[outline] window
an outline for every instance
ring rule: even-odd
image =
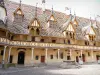
[[[85,45],[89,45],[89,42],[87,41],[85,41]]]
[[[94,46],[96,46],[96,43],[94,43]]]
[[[11,36],[11,40],[13,40],[14,36]]]
[[[70,32],[70,36],[72,39],[72,34]]]
[[[41,42],[44,42],[44,39],[41,39]]]
[[[90,52],[88,52],[88,56],[90,56]]]
[[[35,58],[37,61],[39,58],[38,54]]]
[[[53,59],[53,55],[50,55],[50,58]]]
[[[41,34],[40,33],[39,29],[36,29],[36,30],[37,35]]]
[[[66,32],[66,35],[68,35],[68,32]]]
[[[4,53],[2,49],[1,51],[1,55],[5,54]]]
[[[52,40],[52,43],[56,43],[56,40]]]
[[[61,59],[63,59],[63,53],[60,54]]]
[[[32,41],[35,41],[35,37],[32,37]]]
[[[68,44],[70,44],[70,40],[68,40]]]
[[[70,56],[67,56],[67,60],[70,60],[71,59]]]
[[[93,35],[89,35],[89,39],[92,41],[96,40],[95,39],[95,36]]]
[[[64,39],[64,43],[66,43],[66,41]]]

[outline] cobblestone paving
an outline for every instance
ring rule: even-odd
[[[90,65],[82,65],[82,68],[78,69],[63,69],[52,66],[41,67],[37,68],[39,67],[34,67],[33,69],[33,67],[19,68],[12,68],[5,70],[0,69],[0,75],[100,75],[100,65],[98,64],[94,64]]]

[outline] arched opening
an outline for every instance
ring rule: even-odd
[[[21,51],[18,53],[18,64],[24,64],[25,52]]]
[[[40,32],[38,28],[36,30],[37,35],[39,35]]]

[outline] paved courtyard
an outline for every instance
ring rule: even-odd
[[[39,67],[25,67],[15,68],[11,68],[4,70],[0,69],[0,75],[100,75],[100,65],[98,64],[93,64],[89,65],[82,65],[82,68],[78,69],[79,68],[75,69],[63,69],[53,66],[48,66],[44,67],[44,66],[37,68]]]

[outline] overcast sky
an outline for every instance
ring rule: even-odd
[[[64,12],[65,13],[66,12],[66,14],[69,14],[69,12],[70,11],[65,11],[65,7],[67,7],[71,8],[72,12],[73,15],[75,10],[77,16],[88,18],[92,17],[92,19],[94,19],[96,15],[100,15],[100,0],[46,0],[46,7],[47,9],[51,9],[52,8],[52,4],[54,9],[54,10]],[[38,3],[38,7],[41,7],[42,1],[43,0],[22,0],[22,3],[35,6],[36,4],[37,3]],[[13,0],[11,1],[19,2],[19,0]]]

